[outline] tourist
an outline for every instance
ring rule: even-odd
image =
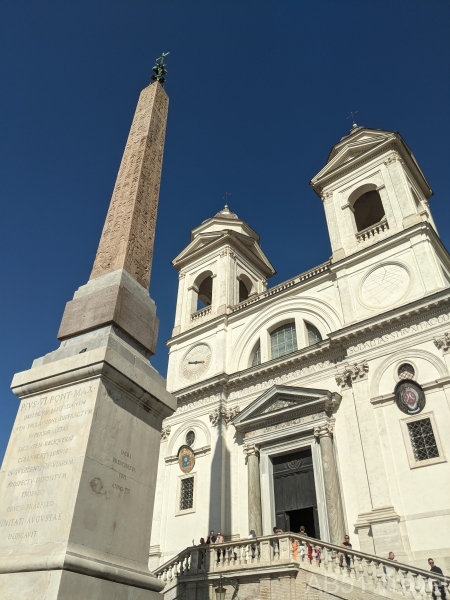
[[[321,551],[318,546],[315,546],[315,555],[317,566],[321,567],[320,566],[321,562]]]
[[[205,539],[202,537],[201,536],[199,546],[202,546],[206,544]]]
[[[256,544],[252,544],[250,545],[252,554],[252,558],[255,558],[256,554],[256,550],[258,550],[258,558],[260,555],[260,544],[258,543]],[[247,538],[248,539],[256,539],[256,534],[255,530],[250,530],[249,534]]]
[[[211,542],[215,544],[220,544],[224,543],[224,538],[220,532],[219,531],[214,542]],[[225,551],[224,549],[220,549],[218,550],[217,551],[217,560],[218,564],[220,562],[221,554],[225,555]]]
[[[211,530],[209,535],[206,541],[206,544],[212,544],[216,542],[216,536],[214,531],[212,530]]]
[[[443,584],[440,580],[433,580],[433,589],[432,596],[433,600],[436,600],[437,597],[435,592],[436,588],[438,589],[442,600],[445,600],[446,598],[445,588]],[[430,567],[430,571],[438,574],[443,575],[442,569],[440,567],[436,566],[433,559],[429,557],[428,562]]]
[[[395,569],[391,567],[388,567],[384,566],[383,569],[385,574],[390,576],[394,574],[395,574]],[[394,552],[390,551],[388,555],[388,560],[393,561],[395,561],[395,556]]]
[[[350,540],[349,535],[345,535],[344,540],[344,541],[341,545],[342,547],[347,548],[352,548],[352,545],[349,540]],[[345,555],[345,559],[348,571],[350,574],[351,568],[351,559],[350,555],[346,554]],[[343,562],[344,554],[341,553],[339,556],[340,563],[340,567],[344,566],[343,565]]]
[[[312,564],[313,554],[313,549],[309,542],[307,542],[307,553],[308,559],[310,564]]]
[[[304,526],[300,526],[299,534],[302,535],[307,536],[307,534]]]
[[[299,553],[298,550],[298,543],[296,539],[292,539],[291,542],[292,552],[292,556],[296,561],[298,558]]]
[[[278,535],[283,533],[283,530],[281,528],[275,527],[273,529],[274,533]]]
[[[303,562],[306,552],[305,545],[303,539],[302,541],[301,539],[299,548],[300,556],[300,557]]]
[[[273,539],[272,544],[273,550],[274,554],[280,553],[279,552],[279,545],[277,541]],[[284,532],[279,528],[275,526],[274,528],[273,526],[273,532],[276,536]]]

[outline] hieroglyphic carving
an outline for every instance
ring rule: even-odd
[[[146,88],[141,93],[121,163],[90,279],[123,268],[145,288],[149,287],[161,174],[168,105],[168,97],[159,83],[156,82]]]
[[[343,389],[347,389],[352,386],[353,383],[367,378],[367,374],[369,370],[368,362],[364,361],[360,363],[355,363],[351,365],[346,365],[344,369],[335,376],[336,381],[339,386]]]

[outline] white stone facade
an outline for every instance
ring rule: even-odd
[[[304,448],[311,448],[320,535],[327,542],[343,528],[350,534],[354,549],[385,556],[392,549],[400,560],[425,568],[428,555],[443,567],[450,568],[450,466],[450,438],[446,433],[450,427],[450,257],[439,239],[427,202],[432,193],[409,148],[397,133],[356,127],[333,148],[324,169],[310,182],[324,204],[333,255],[329,262],[267,290],[267,280],[275,271],[260,248],[258,234],[226,208],[194,230],[188,247],[173,261],[180,277],[174,332],[169,344],[168,390],[178,398],[178,410],[164,422],[150,554],[150,568],[154,568],[214,530],[232,540],[247,537],[254,515],[249,517],[249,501],[255,503],[255,489],[248,490],[249,451],[258,453],[262,534],[269,534],[276,523],[272,458]],[[425,393],[425,405],[421,411],[407,415],[398,408],[393,390],[403,375],[402,364],[409,365],[406,371]],[[270,333],[288,322],[296,326],[297,350],[274,359]],[[434,456],[419,459],[412,445],[412,423],[426,420],[434,438]],[[195,466],[187,473],[179,469],[178,450],[186,444],[194,450]],[[193,498],[188,509],[180,510],[181,480],[194,476]],[[341,504],[342,517],[332,515],[332,494]],[[206,307],[197,311],[197,296],[206,299]],[[318,331],[322,340],[311,339],[309,331]],[[194,443],[187,444],[186,434],[194,431]],[[321,436],[326,432],[327,454]]]

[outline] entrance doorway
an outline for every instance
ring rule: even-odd
[[[276,526],[284,531],[299,532],[300,526],[304,526],[308,536],[320,539],[320,535],[311,448],[272,458],[273,468],[276,521]]]
[[[316,530],[319,531],[318,524],[318,519],[317,508],[312,507],[300,509],[286,512],[287,519],[285,531],[299,532],[301,525],[305,528],[306,533],[309,537],[318,538],[316,534]]]

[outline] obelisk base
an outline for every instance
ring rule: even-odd
[[[39,571],[23,573],[13,573],[0,576],[0,597],[4,600],[109,600],[162,600],[161,594],[157,592],[85,575],[64,570],[53,570],[51,571]]]
[[[126,600],[148,600],[156,598],[163,585],[147,568],[162,419],[174,412],[176,400],[165,390],[165,381],[138,351],[131,340],[127,343],[122,332],[109,326],[66,341],[60,349],[35,362],[33,368],[14,376],[12,388],[21,401],[0,475],[0,599],[5,600]]]

